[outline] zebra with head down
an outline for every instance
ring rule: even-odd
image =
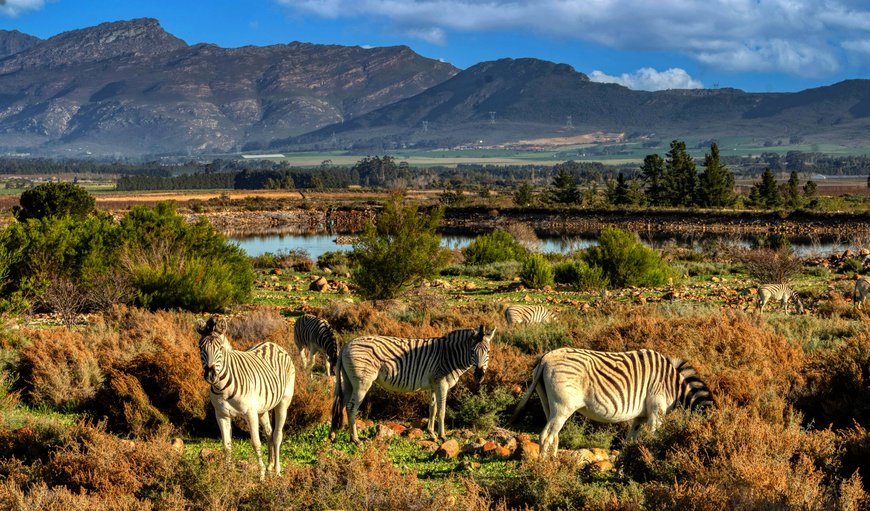
[[[533,392],[537,392],[548,421],[541,434],[541,453],[543,457],[551,450],[554,457],[558,449],[558,435],[567,420],[576,411],[597,422],[615,423],[632,420],[629,439],[635,438],[644,422],[654,431],[658,426],[664,413],[678,405],[693,411],[715,405],[708,387],[685,361],[668,358],[652,349],[624,352],[606,352],[562,347],[543,356],[534,369],[531,384],[515,411],[512,422],[518,417]]]
[[[262,459],[259,431],[261,426],[269,440],[268,471],[281,475],[280,448],[287,411],[294,393],[295,369],[289,354],[278,345],[270,342],[258,344],[244,351],[234,351],[225,334],[227,327],[226,321],[210,318],[207,322],[199,321],[195,327],[201,338],[199,342],[201,360],[205,379],[210,384],[210,396],[220,431],[226,462],[231,460],[231,419],[240,415],[247,420],[251,440],[258,462],[261,480],[265,478],[266,468]],[[269,416],[270,410],[274,416],[274,429]]]

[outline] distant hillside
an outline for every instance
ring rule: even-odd
[[[273,144],[274,149],[301,147],[337,140],[342,147],[388,147],[397,145],[438,146],[476,143],[495,144],[527,139],[605,131],[637,136],[676,138],[688,136],[721,137],[730,135],[785,136],[795,135],[845,141],[867,132],[870,109],[870,80],[852,80],[831,86],[794,93],[748,93],[734,89],[669,90],[656,92],[636,91],[615,84],[595,83],[569,66],[533,59],[503,59],[478,64],[416,96],[405,99],[344,123]]]
[[[2,58],[18,53],[38,44],[42,40],[37,37],[22,33],[16,30],[9,31],[7,30],[0,30],[0,58]]]
[[[136,19],[67,32],[29,46],[0,61],[0,151],[29,152],[60,155],[107,154],[123,155],[239,151],[244,146],[258,146],[357,116],[418,93],[456,74],[454,66],[419,56],[407,47],[365,48],[297,43],[264,47],[221,48],[210,44],[189,45],[161,29],[156,19]]]

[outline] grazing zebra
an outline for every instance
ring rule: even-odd
[[[278,345],[270,342],[258,344],[244,351],[234,351],[225,335],[227,325],[225,320],[210,318],[207,323],[199,320],[195,329],[201,336],[199,343],[201,360],[204,372],[204,378],[210,385],[210,395],[220,431],[226,462],[231,461],[231,418],[239,416],[246,417],[252,445],[257,457],[261,481],[265,478],[266,468],[262,460],[259,425],[270,439],[269,444],[268,471],[281,475],[280,448],[287,411],[294,393],[295,369],[289,354]],[[269,411],[274,411],[274,430],[269,417]]]
[[[546,323],[555,318],[555,313],[547,307],[536,305],[528,305],[514,304],[506,307],[504,311],[505,320],[509,325],[527,323],[525,324]]]
[[[856,307],[860,309],[863,308],[864,302],[870,294],[870,279],[863,277],[856,281],[853,297],[853,301]]]
[[[652,350],[621,352],[607,352],[570,348],[561,348],[545,354],[535,367],[531,383],[513,415],[511,423],[517,418],[533,392],[537,391],[548,421],[541,434],[541,454],[545,456],[550,449],[555,457],[558,447],[558,434],[569,417],[576,411],[594,421],[612,423],[633,420],[628,439],[635,438],[642,424],[647,423],[653,431],[658,427],[662,415],[679,404],[691,411],[715,405],[709,389],[698,377],[694,369],[682,360],[669,359],[660,353]]]
[[[351,438],[354,443],[359,443],[356,422],[356,416],[360,405],[373,383],[377,382],[383,388],[394,391],[414,391],[424,389],[431,389],[428,430],[433,439],[445,439],[444,424],[447,392],[471,366],[475,366],[475,376],[479,382],[483,377],[488,365],[490,347],[495,331],[486,332],[481,324],[477,330],[471,329],[455,330],[440,338],[410,339],[382,336],[367,336],[355,338],[343,346],[337,363],[334,399],[332,407],[332,439],[342,424],[342,409],[346,408]],[[437,413],[438,421],[438,435],[436,438],[434,424]]]
[[[327,321],[307,314],[296,320],[294,327],[294,338],[301,355],[303,367],[308,370],[313,369],[315,357],[318,352],[322,353],[327,357],[326,371],[328,376],[332,376],[332,370],[337,362],[337,342],[335,334]]]
[[[779,301],[782,305],[784,311],[788,312],[788,302],[793,301],[797,314],[803,314],[804,310],[801,302],[796,292],[785,284],[766,284],[759,287],[757,291],[756,304],[756,309],[761,313],[764,307],[770,300]]]

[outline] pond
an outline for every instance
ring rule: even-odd
[[[296,249],[305,250],[311,258],[316,260],[322,254],[329,251],[345,251],[353,249],[351,244],[334,242],[338,237],[346,238],[354,235],[321,234],[273,234],[258,236],[257,235],[231,238],[250,256],[257,256],[268,252],[274,253]],[[556,237],[542,237],[536,251],[547,252],[565,253],[595,245],[596,241],[592,235],[568,235]],[[835,240],[815,241],[808,239],[796,239],[791,241],[793,249],[797,255],[825,255],[835,252],[841,252],[849,247]],[[652,240],[641,238],[647,245],[659,247],[664,243],[675,242],[679,245],[696,248],[700,247],[701,239],[682,239],[659,234]],[[464,235],[450,234],[441,236],[441,246],[452,249],[464,248],[474,239],[474,235]],[[746,247],[750,246],[752,239],[739,239],[736,244]]]

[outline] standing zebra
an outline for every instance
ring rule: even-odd
[[[342,425],[342,409],[346,407],[351,439],[355,443],[359,443],[356,422],[356,416],[360,405],[373,383],[377,382],[383,388],[394,391],[414,391],[424,389],[431,390],[428,431],[433,438],[445,439],[444,425],[447,393],[471,366],[475,366],[475,376],[478,382],[482,379],[488,366],[489,350],[495,330],[487,332],[481,324],[477,330],[471,329],[455,330],[440,338],[410,339],[382,336],[366,336],[353,339],[342,348],[336,369],[336,378],[334,400],[332,407],[332,437]],[[434,424],[437,413],[438,420],[438,435],[436,438]]]
[[[332,370],[337,362],[337,341],[334,331],[326,320],[307,314],[296,320],[294,327],[294,338],[301,355],[303,367],[309,371],[313,368],[315,357],[318,352],[322,353],[327,357],[326,372],[328,376],[332,376]]]
[[[535,367],[531,383],[513,415],[511,423],[517,418],[533,392],[537,391],[548,421],[541,434],[541,454],[545,456],[550,449],[555,457],[558,447],[558,434],[569,417],[576,411],[594,421],[612,423],[633,420],[628,438],[635,439],[642,424],[647,422],[653,432],[658,426],[662,415],[679,404],[692,411],[714,405],[709,388],[698,377],[694,369],[682,360],[669,359],[660,353],[652,350],[621,352],[607,352],[570,348],[561,348],[545,354]]]
[[[856,281],[853,297],[853,301],[856,308],[860,309],[863,308],[864,302],[870,294],[870,279],[863,277]]]
[[[529,305],[513,304],[507,306],[504,311],[504,316],[508,325],[520,324],[524,323],[529,324],[546,323],[554,319],[555,315],[553,311],[546,307],[538,305]]]
[[[759,312],[763,312],[763,308],[770,300],[779,301],[782,305],[784,311],[788,312],[788,304],[791,300],[795,305],[796,313],[803,314],[804,310],[801,302],[796,292],[785,284],[766,284],[759,287],[757,291],[756,308]]]
[[[246,418],[250,432],[251,443],[257,457],[261,481],[265,478],[266,468],[262,460],[259,425],[270,439],[269,446],[268,471],[281,475],[280,448],[287,411],[294,393],[295,369],[289,354],[278,345],[270,342],[260,343],[244,351],[234,351],[225,335],[227,325],[225,320],[210,318],[207,323],[199,320],[195,329],[201,336],[199,343],[201,360],[204,372],[204,378],[210,385],[210,395],[220,431],[226,462],[231,461],[231,418],[239,416]],[[269,411],[274,411],[274,430],[269,417]]]

